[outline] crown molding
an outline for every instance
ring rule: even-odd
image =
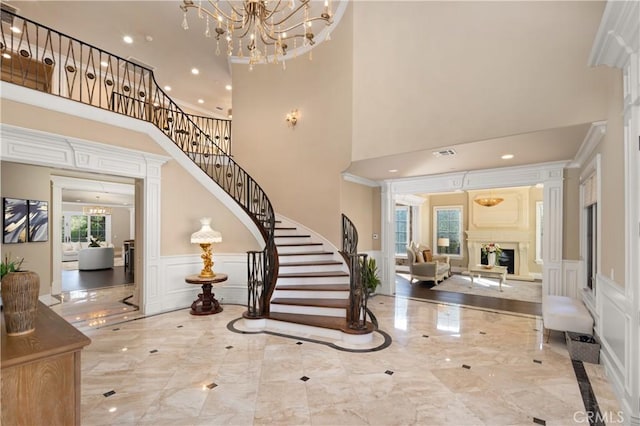
[[[602,140],[607,131],[607,121],[592,122],[592,124],[579,149],[573,161],[566,166],[569,168],[581,168],[591,156],[595,149]]]
[[[588,62],[589,66],[606,65],[618,68],[623,68],[631,54],[640,50],[640,3],[636,0],[608,1],[592,48]]]
[[[365,178],[348,173],[344,172],[346,173],[342,173],[342,176],[345,181],[347,181],[367,186],[372,187],[378,187],[382,186],[378,182]]]

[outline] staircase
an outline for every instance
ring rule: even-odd
[[[4,24],[0,28],[0,49],[11,53],[18,62],[6,63],[3,55],[3,80],[152,123],[174,142],[187,157],[240,205],[257,226],[265,241],[263,251],[248,252],[248,300],[245,320],[269,320],[269,325],[287,325],[291,329],[317,334],[338,338],[344,334],[370,336],[373,327],[366,319],[366,305],[360,277],[355,244],[343,244],[342,253],[320,236],[284,218],[276,221],[273,207],[265,192],[231,157],[230,121],[213,119],[186,114],[158,85],[151,70],[29,20],[3,9],[3,20],[22,30],[17,37]],[[349,220],[351,228],[357,244],[357,232]]]

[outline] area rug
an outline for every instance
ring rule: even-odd
[[[436,286],[432,287],[431,290],[455,292],[469,294],[531,302],[541,303],[542,293],[542,284],[538,281],[528,281],[506,280],[502,287],[502,292],[499,291],[499,282],[497,279],[485,278],[474,278],[473,288],[471,288],[471,280],[469,276],[455,274]]]

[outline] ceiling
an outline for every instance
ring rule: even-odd
[[[84,205],[88,204],[95,205],[117,207],[134,207],[134,194],[124,194],[100,192],[92,191],[78,190],[62,189],[62,202],[67,203],[80,204]]]
[[[181,26],[183,17],[179,0],[162,1],[4,1],[17,9],[19,14],[125,58],[133,58],[155,69],[155,77],[160,86],[170,85],[172,89],[169,95],[186,109],[217,117],[226,117],[227,111],[232,108],[232,91],[225,89],[232,81],[227,55],[215,56],[215,39],[204,37],[194,12],[190,12],[190,29],[185,31]],[[403,153],[353,162],[345,172],[372,180],[394,179],[424,175],[558,161],[573,160],[590,127],[590,122],[550,129],[480,141],[470,141],[440,148],[455,150],[454,156],[437,157],[432,153],[441,149],[431,149]],[[125,44],[123,35],[130,35],[135,41],[131,44]],[[93,202],[96,194],[86,194],[86,202]],[[78,194],[69,198],[85,200],[84,195]],[[501,159],[503,154],[513,154],[510,160]],[[195,67],[201,71],[197,76],[190,72]],[[124,200],[113,200],[114,204],[124,203]],[[198,99],[205,101],[199,105]]]

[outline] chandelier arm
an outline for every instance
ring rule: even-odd
[[[185,3],[181,8],[185,11],[190,8],[199,8],[203,12],[217,21],[217,16],[209,10],[205,8],[200,7],[192,3]],[[218,14],[222,15],[225,19],[234,23],[242,23],[242,20],[234,19],[226,14],[224,11],[219,8],[210,0],[208,1]],[[231,6],[234,11],[236,10]],[[239,16],[243,16],[240,13]]]
[[[274,22],[273,25],[279,25],[286,21],[300,11],[302,8],[307,6],[310,0],[302,0],[300,5],[298,6],[287,15],[279,21],[278,22]],[[275,10],[271,13],[272,16],[275,11]],[[316,19],[323,19],[321,18],[313,18]],[[310,22],[313,19],[309,19]]]
[[[277,35],[284,32],[288,32],[298,27],[303,26],[305,21],[304,21],[297,23],[287,28],[274,31]],[[321,17],[314,17],[316,18],[311,18],[306,22],[310,22],[320,20],[326,21],[326,25],[330,25],[331,23],[327,20]]]
[[[267,14],[264,19],[264,21],[273,17],[276,12],[279,12],[279,8],[282,2],[282,0],[278,0],[277,4],[276,4],[272,10],[268,10],[267,8]]]

